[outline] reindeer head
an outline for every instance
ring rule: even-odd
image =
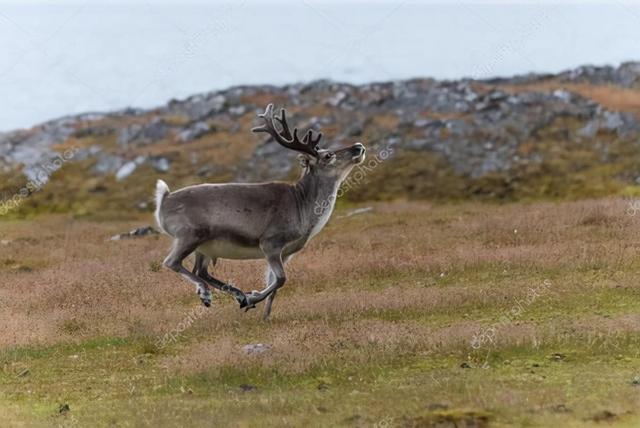
[[[258,127],[253,128],[252,132],[266,132],[277,142],[286,148],[300,152],[300,158],[306,173],[314,173],[343,181],[354,166],[364,161],[366,149],[363,144],[358,142],[351,146],[334,151],[317,148],[322,136],[321,132],[314,138],[313,132],[310,128],[300,141],[298,137],[298,129],[296,128],[291,132],[286,121],[286,109],[281,109],[280,116],[273,116],[273,104],[269,104],[264,113],[258,116],[266,122]],[[273,120],[278,122],[282,130],[278,131]]]

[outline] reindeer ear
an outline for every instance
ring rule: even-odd
[[[302,168],[307,168],[309,165],[311,161],[311,157],[309,155],[303,154],[299,154],[298,157],[298,159]]]

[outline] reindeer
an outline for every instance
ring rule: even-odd
[[[287,123],[285,109],[281,110],[280,116],[273,115],[273,105],[269,104],[263,114],[257,116],[265,122],[251,131],[257,133],[266,133],[283,147],[299,152],[303,172],[297,182],[203,184],[189,186],[171,193],[165,181],[157,180],[155,197],[156,205],[155,218],[160,229],[173,238],[171,251],[164,261],[164,266],[178,273],[196,286],[196,292],[205,306],[211,306],[211,287],[232,295],[245,312],[267,298],[263,318],[268,319],[277,291],[286,281],[284,264],[322,230],[331,216],[339,187],[353,168],[365,160],[365,147],[360,143],[334,151],[318,148],[322,133],[315,136],[310,129],[300,141],[297,127],[291,132]],[[213,268],[219,258],[228,259],[267,259],[266,285],[262,291],[243,292],[234,286],[213,277],[207,269],[210,264]],[[184,258],[195,252],[195,263],[192,272],[183,266]],[[275,121],[279,122],[279,131]]]

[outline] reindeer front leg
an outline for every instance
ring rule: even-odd
[[[265,304],[263,315],[263,319],[265,322],[269,318],[272,308],[273,302],[277,294],[277,290],[274,290],[267,298]],[[265,274],[265,282],[266,286],[272,285],[276,279],[275,275],[268,265]],[[283,260],[284,265],[286,265],[292,257],[292,254]]]
[[[274,290],[267,298],[265,304],[263,315],[263,321],[267,321],[269,318],[272,308],[273,301],[275,298],[278,290]]]

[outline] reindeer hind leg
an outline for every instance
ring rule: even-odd
[[[205,280],[199,277],[196,273],[202,266],[199,266],[205,261],[196,254],[196,262],[192,273],[183,266],[184,259],[197,249],[198,243],[193,241],[178,238],[174,240],[172,248],[169,254],[164,261],[164,266],[178,273],[190,282],[196,286],[197,292],[205,306],[210,306],[211,301],[208,286]],[[208,304],[206,298],[202,297],[209,293]]]
[[[206,307],[210,307],[212,300],[212,296],[207,279],[203,274],[207,272],[207,266],[211,261],[211,259],[205,255],[197,251],[196,250],[195,257],[196,257],[193,270],[193,274],[204,280],[205,284],[204,288],[197,286],[196,290],[198,295],[202,302]]]
[[[207,268],[209,264],[215,266],[217,259],[213,259],[201,253],[196,252],[196,266],[194,266],[194,272],[209,285],[217,289],[233,296],[240,305],[241,308],[247,307],[247,299],[245,295],[242,291],[230,284],[228,284],[210,275]],[[197,266],[197,272],[195,271]]]

